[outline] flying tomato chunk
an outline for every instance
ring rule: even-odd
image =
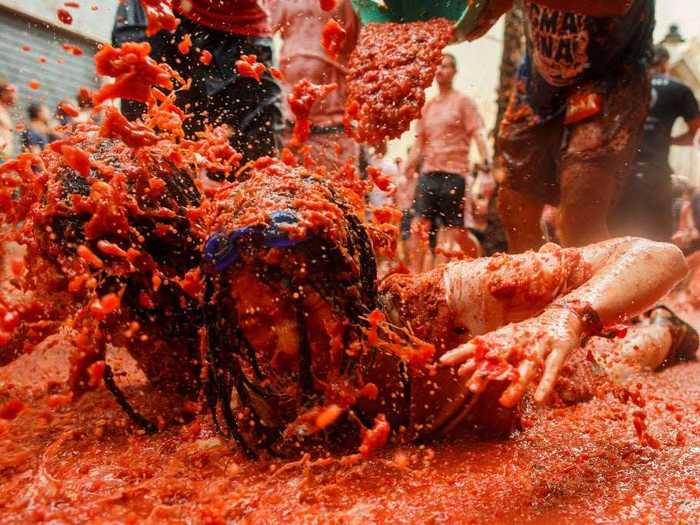
[[[66,9],[60,8],[57,11],[57,18],[63,23],[67,25],[71,25],[73,21],[73,17],[72,16]]]
[[[178,44],[178,49],[181,54],[186,55],[189,53],[192,45],[191,37],[190,34],[185,34],[183,38]]]
[[[268,68],[268,70],[273,77],[277,80],[281,80],[280,81],[284,79],[284,76],[281,70],[273,66],[272,66]]]
[[[346,39],[346,30],[334,19],[330,19],[326,24],[322,32],[321,43],[323,47],[331,58],[336,59]]]
[[[62,43],[61,45],[64,50],[70,54],[74,56],[82,56],[84,53],[82,49],[74,45],[67,43]]]
[[[68,117],[75,118],[79,116],[79,111],[71,104],[67,102],[60,102],[58,106],[59,111]]]
[[[243,76],[253,78],[259,82],[260,82],[263,75],[266,69],[265,65],[257,62],[257,55],[242,55],[241,59],[234,63],[239,74]]]
[[[212,61],[213,57],[212,53],[207,50],[203,50],[200,55],[199,60],[202,64],[207,65],[209,65]]]
[[[309,119],[311,110],[315,103],[324,98],[329,94],[337,89],[337,84],[318,85],[311,82],[307,79],[303,79],[293,86],[292,92],[288,98],[289,105],[295,117],[295,124],[293,137],[291,145],[295,147],[300,145],[308,140],[311,130],[311,123]]]
[[[393,193],[396,189],[390,177],[386,175],[383,171],[375,167],[371,166],[367,168],[367,174],[372,181],[381,191],[389,193]]]
[[[337,0],[320,0],[320,7],[325,11],[331,11],[335,8],[337,4]]]

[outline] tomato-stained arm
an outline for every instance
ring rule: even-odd
[[[500,400],[506,406],[515,406],[529,385],[540,379],[535,397],[540,403],[547,399],[568,356],[592,331],[592,320],[601,325],[610,325],[643,312],[660,299],[687,274],[687,267],[682,254],[675,246],[640,239],[626,238],[609,241],[581,249],[559,250],[548,246],[536,254],[507,257],[496,268],[492,262],[458,263],[451,265],[445,273],[444,283],[448,304],[466,327],[472,328],[472,334],[488,332],[445,354],[441,359],[443,365],[458,366],[469,388],[476,394],[482,393],[490,381],[498,380],[510,383]],[[580,256],[581,262],[572,264],[570,259],[572,255]]]

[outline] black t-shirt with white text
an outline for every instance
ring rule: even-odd
[[[536,72],[552,87],[565,87],[580,81],[604,77],[617,74],[617,68],[623,64],[644,63],[650,52],[655,18],[655,0],[634,0],[626,15],[616,17],[593,17],[578,14],[572,11],[562,11],[544,6],[536,0],[521,0],[525,15],[525,29],[528,46],[528,54]]]
[[[644,134],[640,149],[639,161],[652,163],[658,166],[668,166],[668,161],[671,145],[673,126],[678,118],[682,118],[687,122],[700,117],[700,110],[698,102],[690,88],[683,84],[664,75],[655,75],[652,79],[652,86],[651,107],[644,126]]]

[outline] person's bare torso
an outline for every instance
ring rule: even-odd
[[[470,145],[474,135],[482,125],[482,121],[475,106],[469,98],[454,90],[446,94],[442,94],[432,100],[426,105],[421,122],[425,142],[423,153],[423,172],[445,172],[466,175],[470,168]]]

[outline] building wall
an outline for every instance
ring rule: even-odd
[[[57,9],[63,6],[64,0],[0,0],[0,56],[4,57],[0,64],[0,77],[14,83],[18,89],[18,104],[13,111],[15,122],[20,123],[26,120],[26,108],[32,101],[44,102],[52,111],[58,102],[66,98],[74,98],[79,89],[84,86],[93,89],[99,84],[94,71],[93,56],[97,49],[97,42],[109,41],[118,0],[89,0],[80,2],[81,8],[69,10],[73,17],[73,23],[69,25],[63,24],[57,19]],[[65,43],[77,46],[85,52],[82,56],[74,56],[68,53],[60,46]],[[41,87],[36,90],[28,88],[28,82],[32,80],[38,81]],[[31,51],[21,51],[23,45],[29,46]],[[45,64],[38,61],[41,56],[46,58]]]
[[[64,7],[65,0],[0,0],[0,5],[26,16],[61,28],[87,39],[100,42],[105,42],[109,40],[116,11],[119,0],[79,0],[80,7],[67,9],[73,17],[73,23],[69,25],[62,24],[57,18],[57,9]],[[92,9],[94,5],[96,9]]]
[[[97,85],[94,67],[93,56],[96,51],[96,44],[74,34],[58,31],[54,28],[0,7],[0,56],[4,57],[0,65],[0,76],[16,85],[18,89],[18,104],[12,112],[16,124],[26,120],[26,106],[32,102],[43,102],[52,110],[56,107],[57,103],[65,98],[74,98],[80,88],[84,86],[94,89]],[[61,46],[62,42],[78,46],[84,51],[84,55],[78,57],[68,54]],[[34,90],[29,88],[28,83],[31,79],[39,82],[41,88]],[[24,51],[20,48],[25,44],[31,47],[31,51]],[[39,63],[40,56],[46,57],[46,63]]]

